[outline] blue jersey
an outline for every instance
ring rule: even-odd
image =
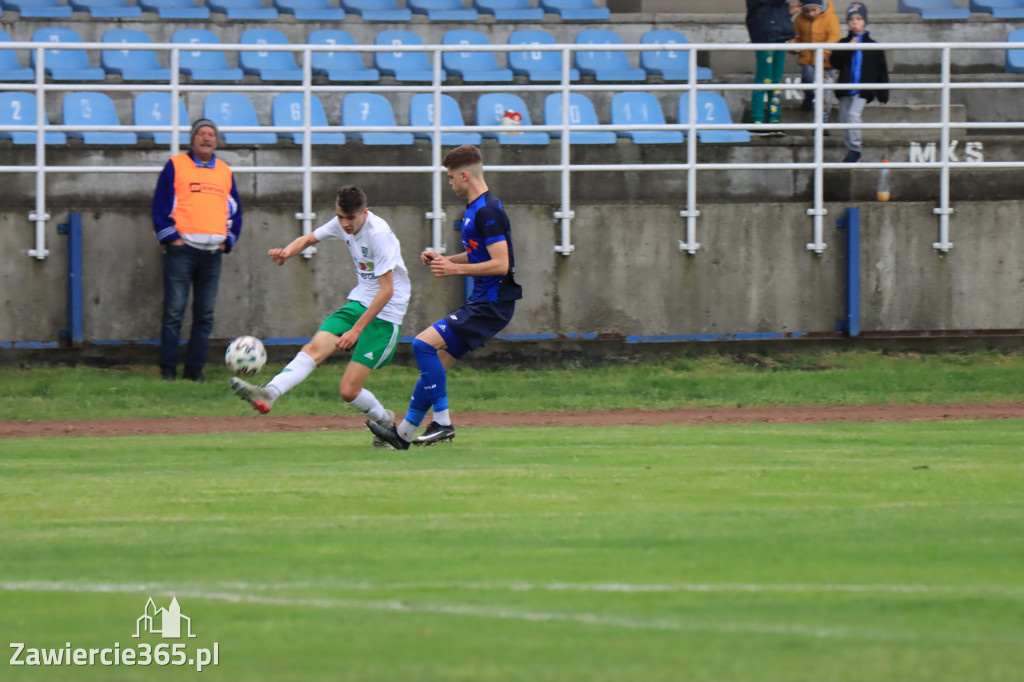
[[[503,240],[507,243],[509,263],[509,270],[506,274],[481,277],[474,277],[474,286],[469,301],[514,301],[522,298],[522,289],[514,278],[514,254],[510,230],[510,223],[499,199],[489,192],[485,193],[467,205],[461,225],[461,240],[470,263],[478,263],[492,260],[486,246]]]

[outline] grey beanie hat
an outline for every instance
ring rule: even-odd
[[[824,0],[803,0],[802,5],[803,7],[810,6],[815,6],[824,9]]]
[[[211,127],[218,136],[219,132],[215,123],[209,119],[205,118],[201,118],[194,122],[191,129],[190,141],[194,139],[200,128],[205,127]]]
[[[868,20],[868,10],[866,6],[863,2],[852,2],[847,9],[847,21],[853,16],[856,15],[860,15],[866,24]]]

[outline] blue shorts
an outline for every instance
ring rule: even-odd
[[[456,359],[460,359],[473,350],[479,347],[507,326],[513,315],[516,301],[479,301],[468,302],[456,311],[440,320],[432,325],[447,343],[446,351]]]

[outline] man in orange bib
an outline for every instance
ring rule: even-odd
[[[230,252],[239,238],[242,227],[242,211],[236,186],[230,166],[215,156],[218,140],[217,126],[209,119],[199,119],[191,128],[191,151],[178,154],[170,159],[159,176],[152,204],[152,216],[156,239],[164,246],[163,265],[164,297],[162,319],[160,372],[165,380],[173,381],[176,377],[181,326],[191,289],[193,296],[193,317],[183,377],[195,381],[204,381],[202,371],[206,361],[208,344],[214,321],[214,310],[221,268],[222,254]]]

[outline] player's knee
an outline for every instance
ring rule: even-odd
[[[418,357],[422,355],[437,355],[437,350],[430,344],[418,338],[415,338],[412,343],[412,348],[414,355]]]
[[[361,391],[361,386],[350,385],[343,382],[339,388],[341,398],[347,403],[353,402],[359,395]]]

